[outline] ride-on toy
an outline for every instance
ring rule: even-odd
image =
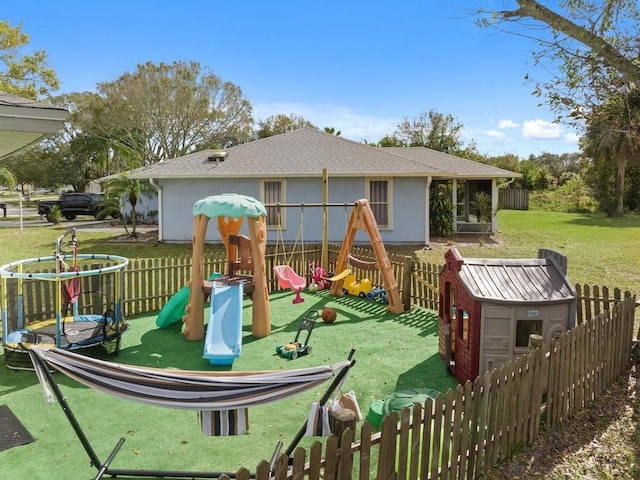
[[[301,355],[305,355],[311,353],[312,350],[310,345],[308,345],[310,336],[314,326],[320,314],[317,310],[309,310],[302,319],[294,340],[290,343],[283,345],[276,346],[276,353],[285,358],[294,359]],[[306,331],[307,333],[304,343],[298,340],[302,331]]]
[[[388,304],[387,290],[382,287],[376,286],[367,294],[367,298],[370,300],[374,300],[378,299],[384,304]]]

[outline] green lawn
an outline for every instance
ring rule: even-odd
[[[491,258],[536,258],[538,248],[549,248],[565,254],[568,259],[568,275],[573,283],[615,287],[635,293],[640,292],[640,216],[630,215],[619,218],[609,218],[601,214],[575,214],[532,211],[513,211],[505,210],[499,212],[499,237],[502,242],[497,246],[488,241],[481,246],[479,242],[472,245],[454,245],[464,257]],[[434,246],[433,250],[420,252],[420,257],[427,262],[442,263],[444,253],[449,247],[445,245]]]

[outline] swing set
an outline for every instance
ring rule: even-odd
[[[368,200],[362,199],[355,201],[351,215],[347,218],[347,203],[279,204],[268,204],[264,206],[277,208],[278,230],[278,238],[276,244],[276,258],[278,258],[278,241],[281,241],[286,263],[274,267],[274,273],[278,279],[279,285],[283,288],[290,288],[297,294],[292,303],[298,303],[303,301],[299,294],[306,286],[306,279],[297,274],[290,265],[294,253],[299,240],[302,244],[303,264],[305,263],[304,256],[304,238],[303,229],[304,207],[325,207],[325,229],[326,227],[326,207],[341,206],[345,208],[346,231],[336,264],[334,276],[322,278],[331,282],[331,293],[336,296],[343,296],[345,281],[352,273],[352,267],[367,270],[379,269],[387,295],[388,303],[387,310],[396,314],[404,313],[405,309],[402,303],[397,282],[374,215]],[[300,226],[293,247],[288,259],[286,259],[280,209],[282,207],[301,207]],[[355,241],[358,230],[364,230],[368,235],[377,261],[371,262],[358,259],[350,253]],[[326,259],[325,252],[327,245],[323,245],[323,264]]]

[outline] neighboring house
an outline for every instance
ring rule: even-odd
[[[62,128],[68,113],[66,109],[10,94],[0,92],[0,159],[5,157],[27,146],[35,143],[47,136],[58,131]]]
[[[456,231],[497,231],[497,219],[480,229],[469,200],[474,191],[484,191],[492,195],[494,213],[497,208],[498,182],[508,183],[520,174],[467,160],[421,147],[403,148],[377,148],[332,135],[308,127],[295,131],[229,148],[225,151],[207,150],[168,160],[130,172],[131,178],[148,179],[157,191],[159,230],[159,239],[166,242],[190,242],[193,231],[192,209],[196,201],[207,196],[223,193],[237,193],[254,197],[268,205],[268,228],[274,233],[270,243],[281,237],[286,243],[301,242],[320,242],[323,238],[323,209],[310,205],[328,203],[328,241],[342,242],[353,201],[366,197],[374,210],[384,244],[429,245],[429,199],[438,184],[447,184],[458,208]],[[210,228],[207,240],[213,243],[220,240],[215,228]],[[324,196],[323,168],[328,174],[328,197]],[[295,208],[269,207],[274,204],[297,204]],[[356,238],[357,242],[368,243],[368,239]]]

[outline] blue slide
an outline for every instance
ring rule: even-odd
[[[242,322],[243,288],[242,283],[234,285],[224,285],[218,286],[214,283],[211,294],[211,304],[209,318],[204,347],[204,358],[208,359],[212,365],[232,365],[235,359],[240,356],[242,344]]]

